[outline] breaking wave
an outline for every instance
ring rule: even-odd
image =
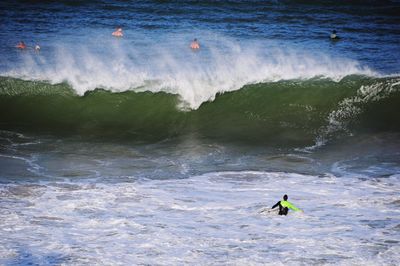
[[[244,86],[240,89],[232,92],[218,93],[213,101],[204,102],[196,109],[183,110],[179,107],[181,102],[181,95],[165,92],[137,91],[126,91],[117,93],[102,89],[87,92],[81,96],[67,83],[53,84],[37,81],[27,81],[6,77],[0,78],[0,121],[2,129],[17,128],[24,128],[68,134],[81,134],[87,136],[99,136],[145,140],[161,139],[192,134],[202,137],[254,143],[268,143],[280,145],[310,145],[324,142],[330,139],[359,132],[374,131],[400,131],[400,125],[398,117],[400,105],[400,77],[376,78],[351,74],[338,81],[326,78],[313,78],[305,80],[295,79],[272,82],[265,82]]]

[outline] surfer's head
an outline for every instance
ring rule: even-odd
[[[336,34],[337,33],[335,29],[334,31],[333,29],[332,34]]]
[[[283,196],[283,200],[286,201],[287,201],[288,197],[286,194]]]

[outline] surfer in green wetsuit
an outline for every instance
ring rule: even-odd
[[[282,200],[276,203],[272,208],[273,209],[279,206],[279,215],[287,215],[289,210],[290,209],[294,211],[299,211],[303,212],[302,210],[298,208],[288,201],[287,202],[288,196],[286,195],[284,195]]]

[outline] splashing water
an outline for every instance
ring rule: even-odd
[[[104,41],[100,44],[94,45],[77,45],[77,47],[67,47],[61,44],[57,44],[53,52],[46,55],[25,54],[22,61],[16,66],[12,66],[1,75],[5,75],[27,79],[47,80],[53,83],[68,82],[79,95],[97,88],[101,88],[116,92],[131,90],[140,91],[148,90],[154,92],[162,91],[179,95],[182,100],[182,107],[196,109],[204,102],[214,100],[217,93],[237,90],[248,84],[271,81],[294,79],[307,79],[319,76],[327,77],[337,81],[345,76],[353,74],[376,75],[376,73],[352,60],[341,58],[334,58],[320,52],[316,53],[311,53],[290,48],[282,49],[271,43],[266,45],[259,42],[238,43],[226,37],[218,36],[206,43],[199,52],[193,52],[185,46],[176,43],[184,43],[188,36],[174,36],[167,39],[163,38],[163,43],[155,43],[150,39],[140,39],[143,43],[139,45],[128,43],[124,40]]]

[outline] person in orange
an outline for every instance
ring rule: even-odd
[[[24,42],[22,41],[20,41],[16,46],[16,48],[21,49],[26,49],[26,46]]]
[[[195,50],[200,49],[200,47],[199,43],[196,38],[192,41],[192,42],[190,46],[191,49]]]
[[[115,31],[111,34],[116,37],[122,37],[123,35],[122,29],[123,28],[119,27],[115,30],[117,31]]]

